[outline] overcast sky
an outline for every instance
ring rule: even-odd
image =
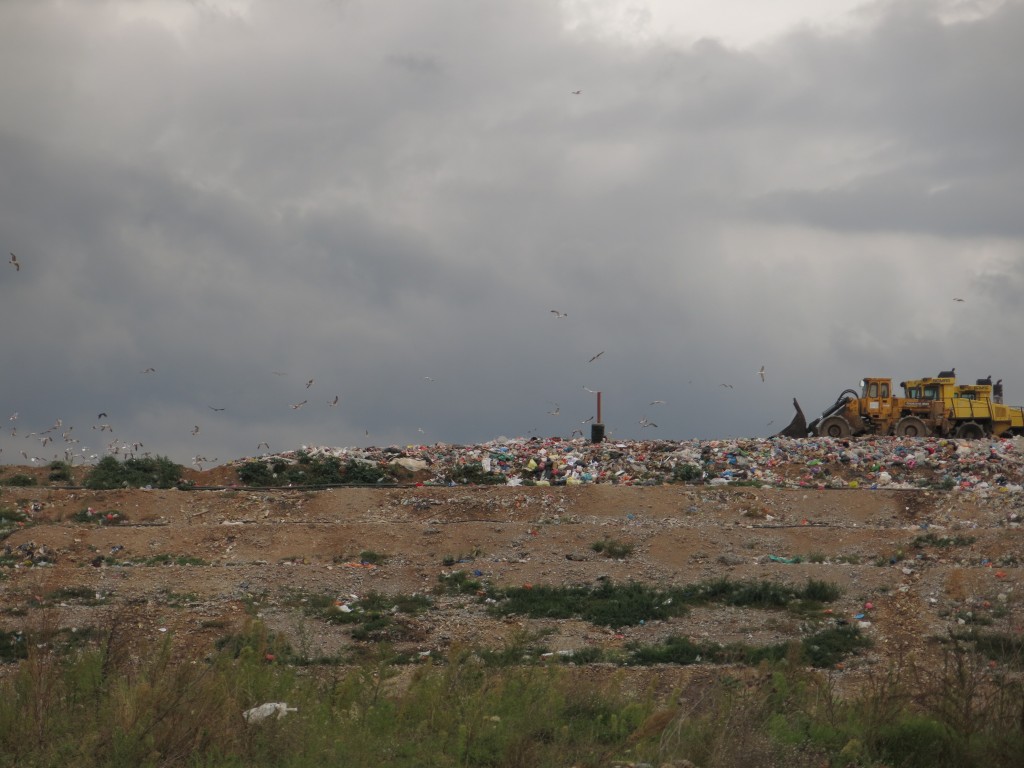
[[[0,247],[17,258],[1,270],[0,463],[105,454],[114,442],[190,464],[197,455],[213,463],[309,445],[352,446],[481,442],[504,436],[589,434],[598,389],[610,437],[682,439],[769,435],[789,423],[795,396],[810,419],[866,375],[909,379],[955,366],[961,379],[1004,378],[1007,403],[1024,405],[1024,137],[1024,1],[748,0],[163,0],[2,0],[0,9]]]

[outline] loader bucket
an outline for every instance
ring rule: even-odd
[[[793,402],[796,414],[788,426],[776,434],[775,436],[800,438],[807,437],[808,433],[808,426],[804,415],[799,405],[798,401],[794,397]]]

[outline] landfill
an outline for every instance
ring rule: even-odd
[[[330,457],[404,471],[404,476],[421,485],[465,485],[468,467],[477,470],[471,477],[493,484],[551,486],[592,484],[657,485],[668,482],[701,482],[713,485],[743,484],[776,487],[891,489],[937,488],[977,492],[1019,493],[1024,485],[1024,438],[977,440],[881,437],[845,438],[792,438],[782,437],[703,440],[603,441],[596,444],[582,438],[500,438],[477,445],[434,444],[360,448],[305,446],[297,450],[246,458],[232,463],[235,467],[251,461],[294,462],[303,457]]]

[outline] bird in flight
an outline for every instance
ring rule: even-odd
[[[765,367],[763,364],[757,372],[759,374],[762,382],[766,381],[765,380],[765,373],[766,375]]]
[[[293,409],[298,409],[305,405],[308,401],[304,400],[298,403],[294,404],[293,403],[290,407]]]
[[[270,372],[274,375],[282,376],[287,375],[286,372],[278,371],[275,370]]]
[[[550,415],[559,415],[560,411],[560,407],[557,403],[553,403],[555,407],[553,410],[546,411]]]
[[[649,403],[649,405],[654,405],[665,404],[665,401],[661,400],[654,400]]]
[[[964,302],[965,300],[965,299],[957,297],[955,297],[954,296],[953,301],[958,302]]]
[[[12,251],[10,254],[10,259],[9,263],[16,267],[16,271],[20,271],[20,264],[17,259],[16,255]]]
[[[97,415],[97,419],[101,419],[109,417],[108,416],[107,412],[102,412]]]
[[[312,378],[307,381],[306,386],[307,389],[311,387],[313,384],[314,382],[314,378],[313,380]]]
[[[269,443],[265,442],[260,442],[257,446],[257,451],[261,449],[261,448],[265,448],[269,451]]]
[[[581,95],[582,91],[580,90],[574,90],[576,91],[571,91],[572,95]]]
[[[434,380],[433,378],[428,376],[424,376],[423,379],[423,380],[433,382]]]
[[[329,406],[333,407],[334,406],[339,402],[339,396],[337,395],[336,394],[332,401],[329,402]]]
[[[214,411],[218,412],[226,410],[226,408],[224,407],[219,407],[209,406],[207,407]]]
[[[195,425],[191,431],[191,435],[195,435],[199,434],[200,430],[199,426]]]
[[[585,385],[583,385],[583,388],[586,392],[591,393],[597,393],[597,391],[590,389]]]
[[[555,309],[549,311],[556,316],[554,318],[558,319],[567,318],[568,314]]]
[[[601,351],[589,359],[588,362],[593,362],[599,358],[604,354],[604,351]]]
[[[581,424],[585,424],[589,423],[593,421],[595,417],[592,416],[580,422]]]
[[[156,369],[152,367],[149,367],[140,372],[145,374],[154,373]]]
[[[652,422],[644,416],[639,422],[641,428],[652,427],[657,428],[658,425]]]
[[[720,386],[723,387],[730,388],[728,389],[732,389],[734,388],[733,385],[725,383],[721,383]]]

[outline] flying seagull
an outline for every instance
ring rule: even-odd
[[[107,412],[102,412],[98,414],[97,419],[101,419],[109,417],[108,416]]]
[[[649,405],[654,405],[665,404],[665,401],[661,400],[654,400],[649,403]]]
[[[580,90],[574,90],[576,91],[571,91],[572,95],[581,95],[582,91]]]
[[[292,404],[290,407],[293,409],[298,409],[305,405],[308,401],[304,400],[296,404]]]
[[[434,380],[433,378],[428,376],[424,376],[423,379],[423,380],[433,382]]]
[[[140,372],[146,374],[155,372],[156,369],[152,367],[149,367]]]
[[[554,410],[546,411],[550,415],[559,415],[560,411],[560,407],[557,403],[553,403],[555,407]]]
[[[766,381],[765,380],[765,373],[766,375],[765,367],[763,364],[757,372],[759,374],[762,382]]]
[[[306,386],[307,389],[311,387],[313,384],[314,382],[314,378],[313,380],[312,378],[307,381]]]
[[[958,302],[964,302],[965,300],[965,299],[957,297],[955,297],[954,296],[953,301]]]
[[[265,448],[269,451],[269,443],[265,442],[260,442],[257,446],[257,451],[261,449],[261,448]]]
[[[586,392],[591,393],[597,393],[597,391],[590,389],[585,385],[583,385],[583,388]]]
[[[199,434],[200,430],[199,426],[195,425],[191,432],[192,435],[195,435]]]
[[[599,358],[604,354],[604,351],[601,351],[589,359],[588,362],[593,362]]]
[[[336,394],[332,401],[329,402],[329,405],[333,407],[333,406],[338,405],[337,404],[339,400],[339,396],[337,395]]]
[[[16,255],[12,251],[10,254],[10,259],[9,263],[16,267],[16,271],[20,271],[20,264],[17,259]]]
[[[549,311],[556,316],[554,318],[558,319],[567,318],[568,314],[555,309]]]
[[[733,389],[733,385],[725,383],[721,383],[719,386],[728,388]]]

